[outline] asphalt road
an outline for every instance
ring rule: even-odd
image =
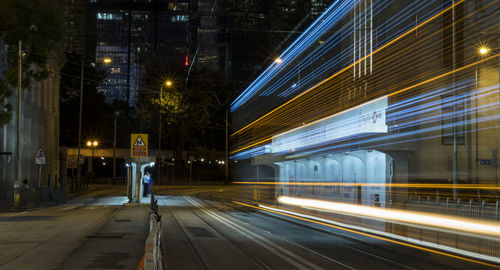
[[[169,269],[492,269],[492,267],[468,261],[464,258],[442,255],[431,250],[425,251],[354,232],[323,226],[294,218],[253,209],[232,203],[243,193],[233,187],[179,188],[157,191],[165,196],[157,196],[163,221],[162,241],[165,263]]]

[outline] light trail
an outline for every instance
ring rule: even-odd
[[[399,188],[428,188],[447,189],[451,189],[455,188],[460,189],[465,189],[496,190],[500,190],[500,186],[487,185],[469,184],[459,184],[455,185],[451,184],[412,184],[396,183],[392,184],[388,183],[361,183],[345,182],[341,183],[337,182],[269,182],[263,182],[241,181],[236,182],[232,182],[233,184],[246,185],[254,185],[277,186],[281,185],[300,186],[345,186],[349,187],[353,186],[358,187],[376,187]]]
[[[280,196],[278,202],[288,205],[292,205],[302,207],[307,207],[320,210],[326,210],[336,212],[353,214],[362,216],[382,219],[423,225],[476,233],[482,233],[498,237],[500,236],[500,227],[498,224],[475,220],[458,219],[451,216],[425,214],[416,212],[400,210],[386,209],[374,207],[327,201]]]
[[[300,220],[325,226],[356,234],[361,235],[380,240],[404,246],[414,248],[420,250],[453,258],[478,264],[500,269],[500,266],[465,257],[424,247],[417,245],[388,238],[387,237],[391,237],[398,239],[398,238],[403,239],[403,237],[398,237],[397,235],[384,233],[385,232],[377,232],[364,228],[346,225],[335,222],[337,226],[331,223],[335,223],[328,220],[323,219],[319,221],[312,218],[304,215],[300,215],[287,211],[280,211],[267,207],[256,206],[237,201],[233,201],[233,203],[247,207],[264,211],[280,215],[289,217]],[[378,236],[377,234],[382,234],[388,236],[386,237]],[[351,229],[346,227],[348,226],[355,229]],[[370,231],[370,233],[364,232],[362,231]],[[407,238],[403,240],[412,240]],[[461,250],[455,250],[461,253]]]
[[[425,105],[423,109],[413,104],[420,103],[427,100],[431,100],[451,92],[451,90],[444,88],[414,98],[391,104],[387,110],[386,115],[387,121],[395,122],[402,121],[397,117],[411,119],[415,112],[422,116],[414,120],[403,123],[399,123],[398,128],[402,129],[404,128],[426,124],[437,123],[434,127],[423,128],[415,131],[389,135],[393,140],[398,137],[416,135],[441,129],[446,126],[440,122],[444,119],[452,119],[452,113],[444,114],[437,114],[433,115],[436,109],[440,109],[443,104],[441,100],[435,101],[431,101]],[[235,159],[234,154],[241,151],[270,141],[275,137],[282,136],[297,130],[302,129],[320,122],[364,106],[366,104],[361,104],[341,112],[308,123],[254,143],[230,152]],[[495,93],[500,86],[496,85],[488,88],[482,89],[462,95],[448,98],[447,102],[451,107],[454,102],[458,102],[466,98],[486,98]],[[486,112],[489,110],[494,110],[500,103],[495,102],[483,105],[472,110],[464,108],[464,109],[455,113],[467,115],[473,112]],[[488,115],[488,117],[482,117],[475,120],[477,122],[486,122],[500,118],[500,115]],[[379,141],[389,139],[385,137],[381,137],[367,141],[360,141],[357,143],[362,143],[372,142],[375,140]],[[461,86],[459,82],[457,89],[465,89],[471,86],[465,83]],[[354,123],[360,120],[359,118],[352,118],[347,121]],[[472,121],[465,121],[457,123],[463,125],[472,123]],[[399,91],[398,93],[409,90],[416,85]],[[371,103],[383,98],[383,96],[368,102]],[[430,117],[421,117],[427,113],[431,113]],[[348,145],[339,145],[334,148],[346,147]],[[466,68],[478,63],[474,63],[463,68]],[[403,109],[405,105],[411,109]],[[301,134],[301,136],[307,136],[307,134]],[[336,140],[337,144],[342,140]],[[376,145],[370,145],[371,149]],[[398,143],[398,141],[394,141],[393,144]],[[500,56],[500,54],[493,56],[495,57]],[[335,123],[336,127],[340,123]],[[314,145],[315,148],[320,145]],[[494,128],[495,126],[489,127]],[[300,140],[301,138],[295,139]]]
[[[368,57],[372,56],[403,38],[422,27],[451,9],[453,6],[449,6],[411,29],[390,41],[384,44],[375,50],[370,54],[363,57],[359,59],[354,63],[342,68],[329,77],[323,80],[317,84],[276,108],[257,119],[248,124],[232,134],[230,135],[233,136],[241,132],[259,121],[269,115],[307,93],[315,89],[321,85],[329,81],[340,74],[350,69],[355,65],[365,61]],[[242,93],[230,106],[234,106],[244,98],[247,99],[254,93],[248,93],[250,87]],[[252,83],[251,87],[256,81],[262,80],[261,76],[263,76],[267,71],[267,70]],[[456,2],[455,2],[454,6],[459,5],[465,0],[461,0]],[[334,6],[333,4],[325,13],[329,12],[330,8]],[[230,111],[233,111],[237,108],[235,108]],[[319,21],[319,17],[317,21]]]

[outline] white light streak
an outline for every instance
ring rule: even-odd
[[[480,221],[460,219],[449,216],[434,215],[402,210],[385,209],[383,208],[366,206],[310,199],[304,199],[284,196],[280,196],[277,201],[283,204],[320,209],[336,212],[346,213],[359,215],[367,217],[379,218],[383,219],[424,225],[452,229],[477,233],[483,233],[496,236],[500,236],[500,226]]]

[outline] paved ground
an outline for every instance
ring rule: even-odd
[[[65,204],[45,207],[17,213],[0,213],[0,269],[131,269],[135,269],[141,258],[144,251],[144,243],[149,229],[148,225],[147,210],[145,206],[129,207],[121,206],[127,201],[123,195],[126,188],[117,186],[95,188],[81,196],[76,197]]]
[[[162,247],[164,262],[168,269],[364,269],[488,269],[487,266],[433,252],[424,251],[337,228],[327,228],[321,225],[281,215],[273,214],[235,204],[233,200],[243,200],[253,197],[253,193],[246,193],[238,187],[169,187],[156,189],[163,224],[162,235]],[[147,205],[151,198],[144,198],[141,205],[126,204],[124,186],[101,186],[73,199],[67,203],[18,213],[0,213],[0,270],[7,269],[136,269],[144,251],[144,245],[148,230]]]

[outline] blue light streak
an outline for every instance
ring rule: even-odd
[[[302,92],[309,88],[311,83],[318,83],[317,79],[332,75],[332,71],[338,71],[349,64],[353,48],[352,43],[348,48],[342,49],[341,53],[335,55],[322,63],[318,63],[324,55],[332,52],[332,48],[339,45],[353,34],[353,23],[352,19],[332,35],[321,45],[316,47],[305,57],[297,57],[313,47],[323,37],[323,33],[334,27],[352,8],[352,1],[349,5],[336,1],[289,47],[281,55],[283,63],[270,65],[242,94],[231,103],[231,113],[237,109],[258,92],[263,96],[269,96],[282,89],[277,95],[281,97],[289,97]],[[375,28],[379,35],[384,36],[387,32],[391,34],[377,42],[375,49],[386,44],[401,34],[415,27],[412,19],[415,15],[429,7],[435,1],[415,1]],[[374,2],[373,13],[377,15],[390,5],[392,1],[383,0]],[[420,14],[419,20],[423,21],[453,3],[448,0],[445,4],[424,14]],[[307,72],[307,68],[316,65],[313,71]],[[356,17],[364,17],[366,11],[364,11]],[[300,81],[296,80],[300,72]],[[362,38],[361,42],[367,42]]]
[[[368,133],[341,138],[322,143],[295,148],[293,152],[300,152],[302,156],[322,152],[330,152],[350,150],[358,150],[367,148],[358,145],[369,145],[368,149],[373,148],[423,140],[439,138],[448,134],[429,135],[429,133],[452,128],[453,125],[460,126],[496,120],[500,119],[500,115],[490,113],[500,107],[500,102],[493,98],[499,85],[466,92],[460,95],[453,95],[454,91],[463,91],[469,89],[474,86],[474,80],[466,80],[457,83],[453,91],[453,87],[446,87],[390,104],[386,112],[386,120],[388,125],[391,123],[396,124],[401,132],[394,134],[377,135]],[[454,106],[472,98],[491,101],[471,110],[465,106],[461,109],[457,109],[453,112],[442,112],[440,108]],[[266,154],[264,145],[236,154],[231,158],[242,159]],[[285,139],[283,143],[298,141],[305,139],[314,140],[314,136],[318,136],[316,130],[310,130]],[[359,116],[324,127],[327,129],[333,129],[338,127],[355,123],[360,121]],[[499,125],[489,125],[487,127],[463,131],[459,134],[464,134],[481,130],[495,129]],[[479,117],[475,120],[467,120],[467,116],[473,113],[482,113],[486,116]],[[451,120],[456,117],[465,119],[451,123],[443,124],[442,120]],[[286,154],[290,151],[282,151],[274,154]]]

